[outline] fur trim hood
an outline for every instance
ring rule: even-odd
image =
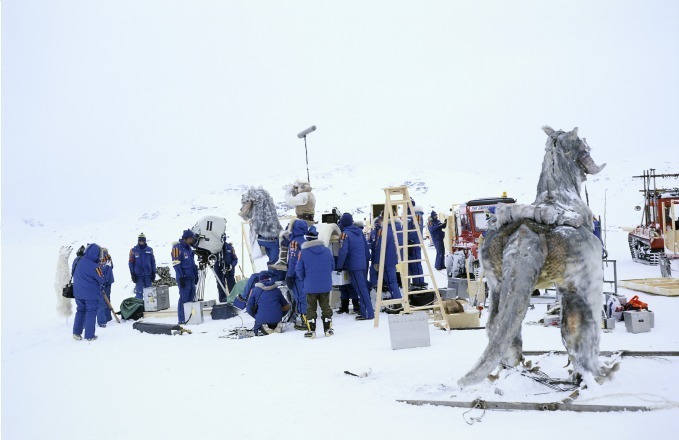
[[[273,280],[269,280],[264,282],[259,282],[255,284],[255,287],[257,287],[265,291],[267,291],[275,289],[278,287],[276,283]]]
[[[303,243],[301,247],[302,249],[306,249],[317,246],[324,246],[324,244],[322,241],[318,240],[311,240],[313,241],[308,241]]]

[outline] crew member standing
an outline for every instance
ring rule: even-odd
[[[184,303],[195,301],[196,287],[198,276],[198,269],[195,263],[194,254],[192,247],[195,242],[195,235],[189,228],[183,232],[181,239],[174,244],[171,252],[172,262],[179,288],[179,297],[177,313],[178,313],[178,322],[183,325],[186,321],[184,313]]]
[[[82,340],[83,327],[85,331],[85,339],[89,341],[93,341],[97,339],[95,332],[96,317],[104,283],[104,278],[103,273],[99,265],[100,259],[100,247],[94,243],[88,245],[82,257],[75,268],[73,276],[73,288],[74,296],[77,307],[73,327],[73,340]]]
[[[136,284],[134,290],[136,299],[143,299],[143,289],[152,286],[152,282],[155,278],[156,270],[156,263],[152,248],[148,246],[144,232],[138,235],[138,244],[130,250],[129,257],[129,267],[132,281]]]
[[[356,316],[356,320],[361,320],[374,319],[374,311],[367,285],[367,270],[370,258],[370,251],[364,235],[361,229],[354,225],[353,218],[350,213],[344,213],[340,219],[339,224],[342,233],[340,239],[340,248],[338,254],[337,271],[348,270],[352,286],[359,295],[360,309],[360,314]]]
[[[238,264],[238,259],[232,243],[226,241],[226,237],[225,233],[222,237],[223,244],[221,252],[218,254],[215,266],[215,271],[219,279],[217,283],[219,302],[227,302],[227,294],[222,287],[224,284],[230,293],[235,284],[235,269]]]
[[[446,227],[447,221],[442,223],[438,220],[437,212],[432,211],[428,222],[428,228],[431,238],[436,250],[436,257],[434,266],[436,270],[445,270],[445,263],[444,259],[445,255],[444,241],[444,228]]]

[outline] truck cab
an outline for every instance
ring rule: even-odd
[[[476,199],[464,203],[452,206],[455,218],[452,242],[452,252],[462,250],[468,257],[470,253],[474,258],[478,258],[478,247],[479,239],[488,229],[489,225],[488,218],[492,208],[502,203],[509,204],[516,203],[515,199],[507,197],[503,193],[503,197]]]

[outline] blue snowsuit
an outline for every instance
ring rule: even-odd
[[[429,218],[428,225],[429,233],[436,250],[435,269],[438,270],[445,269],[445,263],[444,259],[445,255],[445,250],[443,241],[444,237],[443,224],[438,219],[435,212],[432,212],[432,216]]]
[[[113,274],[113,265],[99,264],[103,273],[104,282],[103,287],[103,292],[110,301],[111,293],[111,286],[113,282],[115,282]],[[111,312],[106,303],[103,295],[100,295],[99,308],[97,314],[97,323],[101,326],[112,320]]]
[[[396,271],[396,266],[399,260],[397,252],[398,252],[391,225],[387,225],[385,260],[383,265],[384,273],[384,282],[391,293],[393,299],[398,299],[402,298],[398,282]],[[384,228],[380,228],[377,232],[376,251],[373,256],[372,263],[373,268],[380,263],[380,250],[382,245],[382,241],[384,237]],[[396,235],[400,246],[402,238],[402,226],[400,222],[395,222],[396,228]],[[382,292],[377,293],[381,295]]]
[[[225,242],[222,247],[222,251],[218,255],[215,264],[215,271],[220,282],[226,286],[229,291],[231,291],[235,284],[235,269],[238,264],[238,258],[232,244]],[[226,302],[227,298],[226,292],[222,288],[219,282],[217,284],[219,302]]]
[[[78,263],[81,259],[83,257],[79,256],[76,256],[72,264],[71,274],[73,277],[75,270],[75,269]]]
[[[246,309],[247,313],[254,317],[255,321],[253,329],[257,335],[260,331],[261,325],[264,324],[274,327],[280,323],[285,313],[282,309],[288,304],[282,293],[273,280],[270,279],[265,281],[256,283],[248,299]],[[254,312],[255,304],[257,310]]]
[[[278,259],[279,255],[279,241],[278,237],[272,238],[266,238],[258,235],[257,242],[260,246],[264,248],[268,258],[267,265],[271,265],[275,263]]]
[[[100,246],[93,243],[86,248],[84,256],[80,260],[75,270],[73,277],[73,285],[75,301],[77,306],[73,328],[73,335],[81,335],[84,327],[86,339],[92,339],[95,335],[95,324],[98,307],[104,283],[104,275],[99,265]]]
[[[308,311],[309,319],[316,319],[317,313],[317,305],[319,302],[322,310],[321,318],[325,319],[330,319],[332,315],[332,310],[329,303],[329,296],[332,289],[332,273],[335,267],[334,257],[331,250],[324,245],[323,242],[316,239],[303,244],[296,267],[296,272],[297,278],[303,281],[304,294],[309,296],[309,301],[312,307]]]
[[[375,258],[375,253],[381,251],[376,247],[377,241],[377,236],[378,232],[381,228],[381,224],[378,224],[378,222],[374,222],[373,227],[370,231],[369,237],[367,241],[370,250],[371,256],[371,260]],[[369,266],[369,289],[372,289],[376,287],[378,282],[378,272],[371,263]]]
[[[421,243],[416,228],[419,228],[412,216],[409,216],[407,225],[408,233],[408,245],[417,245]],[[419,261],[415,262],[408,263],[408,268],[409,276],[422,275],[423,273],[422,263]],[[408,260],[412,261],[421,259],[421,249],[418,245],[417,247],[407,247]],[[415,286],[422,286],[426,285],[423,277],[418,277],[416,278],[412,278],[411,284]]]
[[[155,278],[156,270],[156,263],[152,248],[147,245],[137,245],[131,249],[129,255],[129,267],[132,278],[136,276],[135,297],[139,299],[143,299],[143,289],[146,287],[151,287],[152,280]]]
[[[301,249],[302,245],[306,242],[305,235],[308,225],[306,221],[298,219],[294,221],[289,238],[288,263],[288,267],[286,275],[286,282],[291,278],[290,282],[292,285],[292,294],[297,306],[297,311],[304,316],[307,312],[307,304],[303,279],[296,276],[296,267]]]
[[[337,270],[348,270],[350,277],[352,286],[359,296],[360,304],[360,312],[361,316],[367,319],[374,319],[374,312],[367,284],[367,275],[366,270],[369,264],[370,258],[370,251],[364,235],[361,229],[354,225],[351,225],[344,228],[340,238],[340,248],[338,253]]]
[[[174,245],[171,252],[172,262],[179,287],[178,316],[179,323],[186,322],[183,309],[184,303],[195,301],[196,285],[198,277],[198,269],[194,259],[194,250],[184,240],[180,239],[180,241]]]

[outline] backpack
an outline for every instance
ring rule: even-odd
[[[629,300],[627,302],[624,307],[623,307],[625,311],[631,311],[648,310],[648,304],[640,300],[638,295],[635,295]]]
[[[123,319],[128,319],[137,320],[143,317],[144,309],[144,302],[142,299],[138,299],[134,297],[130,297],[123,300],[120,306],[120,314]]]

